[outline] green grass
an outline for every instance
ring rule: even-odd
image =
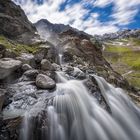
[[[115,70],[116,71],[122,74],[126,73],[132,70],[134,72],[125,76],[125,77],[131,84],[132,85],[136,87],[139,87],[140,89],[140,51],[138,50],[136,51],[130,48],[123,46],[108,45],[106,48],[105,52],[107,52],[107,54],[103,53],[105,54],[105,58],[110,62],[108,63],[111,63]]]
[[[140,46],[140,39],[134,38],[129,38],[129,39],[132,43],[132,44],[136,46]]]
[[[130,52],[131,50],[131,49],[127,47],[121,47],[123,46],[119,47],[121,46],[111,45],[107,47],[106,50],[108,52],[117,53],[121,53]]]
[[[6,48],[7,49],[8,49],[17,55],[20,55],[22,53],[33,53],[33,54],[39,50],[40,49],[38,44],[30,45],[26,45],[17,43],[10,40],[2,36],[0,36],[0,44],[4,45]]]
[[[126,80],[127,78],[130,83],[132,85],[136,87],[140,88],[140,71],[136,71],[132,73],[127,76],[126,78]]]
[[[112,59],[113,64],[114,63],[118,61],[118,59],[122,62],[126,64],[136,70],[140,70],[140,51],[134,52],[131,48],[119,46],[110,46],[112,45],[108,46],[106,49],[106,52],[108,52],[112,53],[112,55],[109,60]]]

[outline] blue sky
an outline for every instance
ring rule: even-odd
[[[140,0],[12,0],[15,2],[20,5],[24,10],[28,17],[31,22],[35,22],[42,18],[44,19],[48,19],[50,22],[55,23],[70,24],[71,26],[84,31],[88,33],[93,35],[96,34],[102,34],[106,33],[115,32],[121,29],[125,29],[129,28],[133,29],[140,28]]]

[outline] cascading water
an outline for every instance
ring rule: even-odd
[[[58,72],[57,75],[59,79],[57,86],[56,91],[53,91],[54,97],[48,100],[46,109],[43,107],[47,113],[46,112],[47,123],[43,124],[42,131],[47,135],[43,135],[39,140],[140,140],[140,110],[129,98],[121,89],[113,87],[113,86],[106,82],[103,78],[93,75],[96,80],[101,91],[107,101],[106,100],[111,110],[111,114],[105,110],[100,106],[95,98],[89,94],[87,90],[82,81],[74,80],[67,80],[64,76],[64,72]],[[27,130],[25,135],[31,134],[31,128],[27,134]],[[44,124],[47,128],[44,132]],[[29,140],[27,136],[23,140]],[[32,123],[29,120],[28,123]],[[25,129],[28,126],[26,125]]]
[[[59,56],[59,65],[61,66],[63,61],[62,60],[63,55],[60,53]]]

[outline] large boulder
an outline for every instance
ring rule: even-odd
[[[11,74],[19,68],[21,67],[22,63],[21,61],[12,59],[13,58],[2,58],[4,59],[0,59],[0,79],[4,79],[8,77],[9,75],[10,77],[10,73]]]
[[[54,80],[47,76],[42,74],[39,74],[36,79],[36,85],[38,88],[47,89],[54,89],[56,86],[56,84]]]

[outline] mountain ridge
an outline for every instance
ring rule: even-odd
[[[37,31],[35,27],[28,19],[24,12],[19,5],[17,5],[13,2],[11,0],[8,0],[4,1],[0,1],[0,34],[5,36],[6,37],[10,39],[17,40],[19,42],[21,42],[27,44],[33,41],[31,41],[31,40],[39,38],[39,37],[36,33]]]

